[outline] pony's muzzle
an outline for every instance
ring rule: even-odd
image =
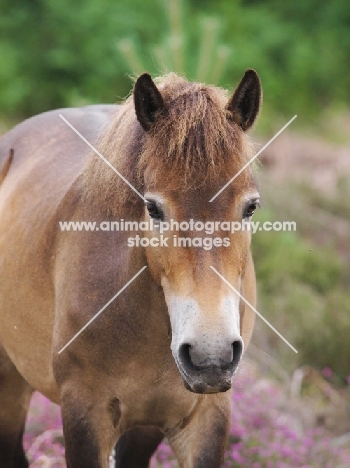
[[[212,393],[225,392],[231,388],[232,378],[237,368],[243,353],[243,340],[239,338],[229,345],[223,347],[213,355],[205,352],[200,346],[196,346],[186,343],[180,345],[178,353],[178,362],[180,371],[184,380],[185,386],[187,389],[196,393]]]

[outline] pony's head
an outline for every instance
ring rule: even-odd
[[[244,277],[250,257],[249,251],[251,235],[247,225],[259,201],[257,190],[251,168],[247,167],[214,201],[209,201],[233,176],[239,172],[252,156],[252,147],[246,133],[255,121],[260,106],[261,90],[259,78],[253,70],[248,69],[231,98],[221,89],[187,81],[171,74],[156,85],[148,74],[141,75],[134,86],[134,103],[137,119],[146,135],[138,161],[138,172],[147,202],[144,208],[144,220],[153,219],[156,226],[149,236],[157,239],[146,248],[147,261],[153,277],[163,289],[169,313],[172,332],[172,353],[187,388],[197,393],[212,393],[228,390],[243,353],[245,334],[249,336],[252,327],[239,296],[209,267],[213,266],[237,291],[244,295]],[[232,233],[231,228],[245,221],[245,228]]]

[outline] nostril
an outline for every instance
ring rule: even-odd
[[[231,365],[233,369],[235,369],[239,363],[242,356],[243,350],[243,345],[241,340],[237,340],[232,343],[233,357]]]
[[[243,352],[243,344],[241,340],[236,340],[227,348],[225,352],[222,351],[220,357],[216,355],[216,359],[208,358],[208,354],[205,353],[203,357],[198,355],[198,350],[188,343],[181,344],[178,353],[179,359],[184,369],[189,372],[202,371],[204,368],[215,367],[219,368],[223,371],[234,371],[240,362]]]
[[[193,364],[191,357],[191,345],[186,343],[179,346],[179,357],[181,361],[185,368],[186,368],[193,371],[195,370],[199,370],[199,368]]]

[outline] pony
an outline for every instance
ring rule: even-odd
[[[184,468],[217,468],[223,463],[231,416],[231,384],[253,331],[254,313],[210,267],[214,268],[254,307],[256,292],[254,268],[250,251],[251,231],[226,232],[221,226],[223,222],[249,220],[260,201],[253,170],[248,166],[213,202],[209,201],[252,156],[253,146],[246,132],[254,124],[261,102],[261,85],[256,71],[247,70],[233,94],[216,87],[192,82],[173,74],[154,80],[145,72],[136,80],[132,95],[121,105],[98,105],[50,111],[28,119],[5,134],[0,141],[0,462],[2,468],[24,468],[29,465],[21,444],[31,394],[36,390],[61,406],[67,468],[106,468],[113,448],[117,467],[130,468],[148,467],[150,458],[163,438],[167,437],[180,466]],[[128,241],[136,232],[101,229],[104,224],[119,221],[150,222],[150,229],[137,231],[146,246],[128,246]],[[184,226],[191,219],[197,222],[219,222],[212,248],[202,248],[194,240],[207,237],[204,231],[187,231]],[[178,222],[181,230],[175,233],[193,242],[175,246],[169,233],[161,234],[161,225],[172,220]],[[62,222],[76,223],[92,221],[98,227],[92,231],[60,228]],[[76,132],[80,133],[105,159],[100,158]]]

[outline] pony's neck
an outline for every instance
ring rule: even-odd
[[[143,201],[122,179],[111,167],[94,153],[91,153],[81,173],[80,181],[83,198],[89,203],[97,207],[109,216],[139,220],[143,211]],[[144,133],[137,121],[132,103],[127,101],[113,117],[105,133],[100,136],[97,146],[99,151],[122,176],[142,194],[144,189],[137,176],[137,161],[143,146]]]

